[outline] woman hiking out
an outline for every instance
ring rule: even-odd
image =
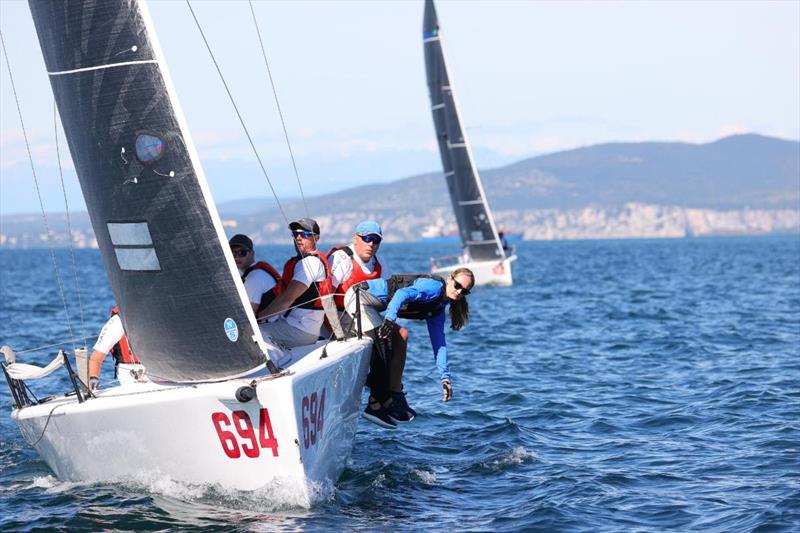
[[[402,379],[405,363],[408,338],[408,330],[396,324],[397,318],[413,319],[426,321],[436,365],[440,375],[443,402],[452,399],[453,390],[445,337],[445,312],[448,306],[452,330],[459,331],[469,320],[469,310],[466,297],[474,286],[474,274],[468,268],[458,268],[445,278],[428,274],[403,274],[393,276],[387,280],[375,279],[360,283],[350,290],[360,289],[362,306],[371,311],[386,311],[382,324],[375,319],[378,313],[368,313],[365,322],[375,327],[378,323],[378,339],[385,343],[391,356],[388,366],[388,386],[392,396],[383,403],[372,397],[363,414],[364,418],[383,427],[393,429],[400,423],[410,422],[417,414],[408,404],[403,391]]]

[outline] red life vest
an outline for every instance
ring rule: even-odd
[[[297,307],[307,309],[323,309],[322,301],[319,297],[333,294],[333,290],[330,269],[325,255],[317,250],[306,253],[306,256],[315,256],[322,262],[325,270],[325,280],[318,282],[312,282],[309,286],[290,306],[292,308]],[[282,280],[284,288],[288,287],[293,277],[295,266],[303,257],[298,254],[287,261],[283,270]]]
[[[127,340],[126,335],[123,334],[119,342],[112,347],[111,352],[117,363],[136,364],[140,362],[131,349]],[[111,316],[117,315],[121,312],[119,306],[114,306],[111,311]]]
[[[249,273],[254,270],[261,270],[265,272],[275,280],[276,285],[268,291],[262,294],[257,313],[264,309],[283,291],[284,287],[283,281],[277,270],[268,263],[260,261],[249,266],[244,272],[242,276],[242,281],[244,282]]]
[[[341,250],[345,252],[351,259],[352,263],[352,270],[350,276],[339,285],[335,290],[334,300],[339,311],[345,310],[344,301],[344,295],[348,289],[354,285],[363,281],[381,278],[382,268],[377,256],[374,256],[375,263],[375,267],[372,273],[365,273],[354,257],[354,251],[348,246],[337,246],[330,249],[327,255],[329,260],[335,252]]]

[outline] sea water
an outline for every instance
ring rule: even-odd
[[[360,420],[350,463],[336,486],[318,488],[312,509],[299,508],[292,490],[275,487],[252,493],[184,484],[168,478],[141,478],[120,485],[60,482],[25,442],[10,417],[10,395],[2,386],[0,426],[0,530],[216,530],[221,531],[306,530],[670,531],[800,531],[800,236],[641,241],[521,242],[512,288],[477,288],[469,298],[472,319],[464,330],[447,335],[455,393],[452,402],[443,403],[425,325],[413,323],[405,380],[409,403],[420,413],[415,421],[391,432]],[[24,350],[71,337],[94,336],[114,303],[97,250],[76,250],[82,319],[69,250],[56,251],[61,278],[57,283],[48,250],[0,251],[0,342]],[[385,244],[379,254],[397,272],[427,271],[429,257],[452,252],[428,244]],[[39,396],[69,389],[61,372],[32,386]],[[262,247],[258,256],[279,264],[288,256],[289,247]],[[54,349],[20,355],[20,360],[43,364],[53,357]],[[65,291],[72,332],[68,328],[58,283]]]

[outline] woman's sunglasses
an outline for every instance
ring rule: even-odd
[[[456,290],[460,291],[461,295],[466,296],[470,294],[471,289],[469,289],[460,284],[455,278],[453,278],[454,286]]]
[[[293,235],[294,237],[301,236],[302,238],[309,239],[314,235],[314,233],[310,231],[303,231],[297,230],[299,231],[293,231]]]
[[[234,257],[237,258],[243,258],[247,256],[250,252],[250,250],[246,249],[238,249],[236,250],[231,250]]]
[[[359,235],[360,239],[364,242],[368,244],[374,244],[378,245],[380,244],[382,240],[380,236],[374,235]]]

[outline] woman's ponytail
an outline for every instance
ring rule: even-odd
[[[469,320],[469,308],[468,303],[465,297],[463,297],[458,300],[451,302],[450,307],[451,329],[458,332]]]
[[[458,332],[469,320],[469,306],[465,295],[457,300],[451,302],[450,307],[451,329]],[[459,275],[465,275],[469,277],[471,281],[470,286],[474,286],[474,274],[469,268],[458,268],[450,275],[454,278]]]

